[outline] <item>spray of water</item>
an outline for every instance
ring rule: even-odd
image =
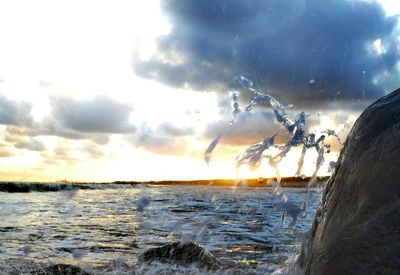
[[[270,166],[275,170],[277,179],[273,184],[273,192],[279,200],[283,209],[282,222],[283,223],[287,214],[292,218],[292,224],[296,223],[298,215],[302,212],[305,216],[307,206],[311,196],[310,187],[314,187],[317,182],[317,175],[324,161],[325,149],[329,154],[330,150],[330,145],[324,143],[326,136],[334,136],[341,145],[341,140],[334,130],[329,129],[322,131],[318,139],[315,133],[307,133],[305,127],[308,115],[303,112],[298,113],[293,120],[288,114],[288,110],[294,106],[290,105],[284,105],[270,95],[253,87],[253,82],[249,79],[241,75],[233,77],[233,83],[236,88],[248,92],[252,93],[252,98],[248,106],[244,108],[244,112],[251,112],[259,104],[266,103],[271,107],[277,122],[282,125],[283,130],[289,135],[288,141],[283,145],[275,145],[275,139],[278,133],[270,137],[266,137],[263,141],[251,145],[241,154],[235,160],[237,171],[243,164],[252,169],[258,169],[263,158],[267,159]],[[280,186],[281,177],[278,168],[279,163],[285,158],[290,150],[296,147],[301,147],[302,149],[297,168],[296,175],[300,177],[307,150],[314,148],[318,153],[315,169],[307,186],[307,195],[303,204],[298,206],[290,202]],[[242,112],[238,100],[239,90],[231,92],[234,119],[230,121],[229,125],[234,127],[237,115]],[[222,132],[213,140],[205,152],[204,157],[207,164],[209,164],[213,150],[215,149],[224,133]],[[278,148],[278,153],[273,155],[267,151],[272,147]]]

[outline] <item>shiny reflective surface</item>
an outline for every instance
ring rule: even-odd
[[[216,187],[192,186],[136,186],[127,188],[49,192],[11,193],[0,192],[0,260],[4,266],[11,258],[14,264],[24,260],[32,260],[36,262],[68,263],[81,266],[100,268],[117,261],[135,265],[139,254],[148,248],[162,245],[179,240],[196,240],[219,258],[233,261],[249,263],[249,267],[265,264],[282,266],[288,257],[298,252],[304,233],[310,226],[320,195],[319,191],[314,191],[307,217],[300,217],[295,226],[289,227],[290,219],[279,228],[282,214],[270,189],[237,189]],[[291,202],[301,205],[306,195],[306,189],[285,189],[286,194]]]

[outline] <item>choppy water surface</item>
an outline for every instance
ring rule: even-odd
[[[114,263],[125,263],[140,271],[137,260],[139,254],[150,247],[160,246],[178,240],[196,240],[219,258],[249,264],[249,269],[267,265],[272,270],[283,266],[289,257],[298,253],[304,232],[310,227],[320,196],[319,191],[315,191],[306,218],[300,217],[296,225],[290,227],[288,221],[278,229],[276,225],[280,222],[282,213],[275,204],[278,200],[272,193],[272,189],[239,189],[197,186],[135,186],[126,188],[48,192],[12,193],[0,192],[0,260],[2,266],[10,269],[27,260],[48,263],[67,263],[77,265],[95,273],[105,271],[105,266],[118,268]],[[285,189],[289,200],[300,205],[306,196],[306,189]]]

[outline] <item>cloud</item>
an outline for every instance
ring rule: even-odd
[[[70,139],[88,139],[99,145],[104,145],[108,143],[111,134],[129,134],[135,132],[135,126],[130,122],[130,118],[133,108],[128,104],[120,103],[110,98],[102,96],[98,96],[91,99],[79,100],[63,96],[52,96],[50,100],[52,110],[49,116],[45,117],[43,121],[33,123],[33,119],[29,112],[31,108],[29,104],[10,101],[0,97],[0,103],[5,102],[7,106],[15,106],[0,110],[0,119],[2,114],[6,113],[11,115],[3,116],[4,123],[8,125],[5,129],[4,134],[5,141],[15,144],[18,148],[24,148],[34,150],[38,150],[42,147],[33,141],[25,142],[26,138],[30,138],[40,136],[55,136]],[[7,118],[12,116],[13,120]]]
[[[179,127],[168,122],[163,122],[165,123],[161,123],[158,127],[158,130],[163,134],[173,136],[184,136],[191,135],[194,133],[194,129],[189,127]]]
[[[129,120],[133,110],[130,105],[117,102],[110,98],[101,96],[98,96],[94,98],[85,100],[77,100],[66,97],[54,97],[50,98],[50,101],[52,109],[51,119],[48,126],[48,129],[53,130],[64,136],[68,136],[69,132],[71,138],[78,137],[83,134],[90,133],[105,133],[109,134],[116,133],[129,133],[134,132],[135,128]],[[74,132],[78,136],[73,136]]]
[[[0,144],[0,158],[11,157],[15,155],[11,152],[9,150],[5,144]]]
[[[45,145],[42,142],[35,139],[31,139],[28,141],[23,141],[16,144],[15,145],[16,148],[21,149],[27,149],[33,151],[45,151],[46,149]]]
[[[189,87],[199,90],[215,90],[224,91],[231,82],[232,77],[240,73],[246,74],[253,79],[257,87],[267,90],[278,99],[298,105],[310,107],[335,99],[340,100],[359,99],[372,100],[384,94],[385,79],[390,79],[392,87],[397,79],[398,71],[396,66],[400,55],[396,32],[397,17],[386,17],[384,10],[379,3],[374,1],[321,0],[234,0],[230,1],[222,0],[209,1],[203,0],[163,0],[162,7],[173,27],[169,34],[161,37],[157,40],[158,51],[149,61],[143,61],[138,58],[134,59],[134,69],[138,75],[160,81],[175,87]]]
[[[50,165],[75,165],[79,163],[90,161],[94,161],[102,158],[106,156],[104,150],[97,144],[91,141],[88,141],[81,143],[77,146],[72,143],[64,142],[58,142],[52,151],[41,152],[41,156],[44,163]]]
[[[34,125],[30,127],[10,126],[6,126],[4,134],[4,140],[11,143],[16,144],[22,142],[26,140],[26,138],[30,138],[38,136],[56,136],[65,138],[70,139],[87,139],[96,138],[97,134],[84,134],[69,130],[66,130],[57,128],[53,121],[51,124],[49,121],[45,121],[42,123]]]
[[[274,141],[278,144],[283,144],[287,142],[289,137],[282,125],[278,124],[272,111],[263,111],[249,112],[243,112],[239,114],[234,124],[229,126],[228,120],[223,118],[208,125],[204,134],[204,137],[208,139],[214,139],[219,133],[223,133],[223,137],[220,142],[223,144],[237,146],[248,145],[260,142],[266,138],[278,133],[278,135]],[[306,129],[309,132],[311,128],[320,123],[319,118],[314,115],[307,118]],[[290,116],[294,118],[297,113],[294,111],[290,112]]]
[[[206,127],[205,136],[206,138],[211,139],[215,138],[218,134],[223,133],[223,137],[220,143],[232,145],[241,145],[255,143],[262,141],[265,138],[273,135],[279,131],[279,126],[275,124],[273,114],[266,112],[256,112],[254,113],[241,113],[233,125],[229,125],[229,119],[221,119],[210,124]]]
[[[101,149],[98,145],[96,147],[96,144],[85,144],[82,151],[86,153],[91,159],[100,159],[104,157],[105,155],[104,151],[102,150]]]
[[[76,153],[73,147],[68,145],[68,143],[62,142],[58,142],[58,143],[55,147],[52,152],[44,152],[41,154],[43,161],[45,164],[54,165],[69,165],[71,166],[76,164],[83,160],[76,155]]]
[[[29,103],[21,101],[16,101],[8,99],[0,94],[0,124],[4,125],[25,126],[31,126],[33,123],[33,118],[31,114],[31,106]]]
[[[126,139],[134,146],[143,148],[147,150],[158,154],[169,155],[182,155],[186,152],[187,146],[186,142],[182,138],[178,138],[171,136],[163,134],[153,130],[145,124],[142,124],[138,131],[133,135],[131,135]]]

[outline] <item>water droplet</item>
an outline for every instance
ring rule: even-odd
[[[29,245],[25,245],[23,248],[23,253],[25,257],[28,257],[31,251],[31,246]]]
[[[75,249],[72,251],[72,255],[74,259],[80,259],[87,253],[84,250],[80,249]]]
[[[150,199],[148,197],[144,196],[143,196],[139,198],[137,202],[137,211],[139,212],[143,212],[145,209],[150,203]]]

